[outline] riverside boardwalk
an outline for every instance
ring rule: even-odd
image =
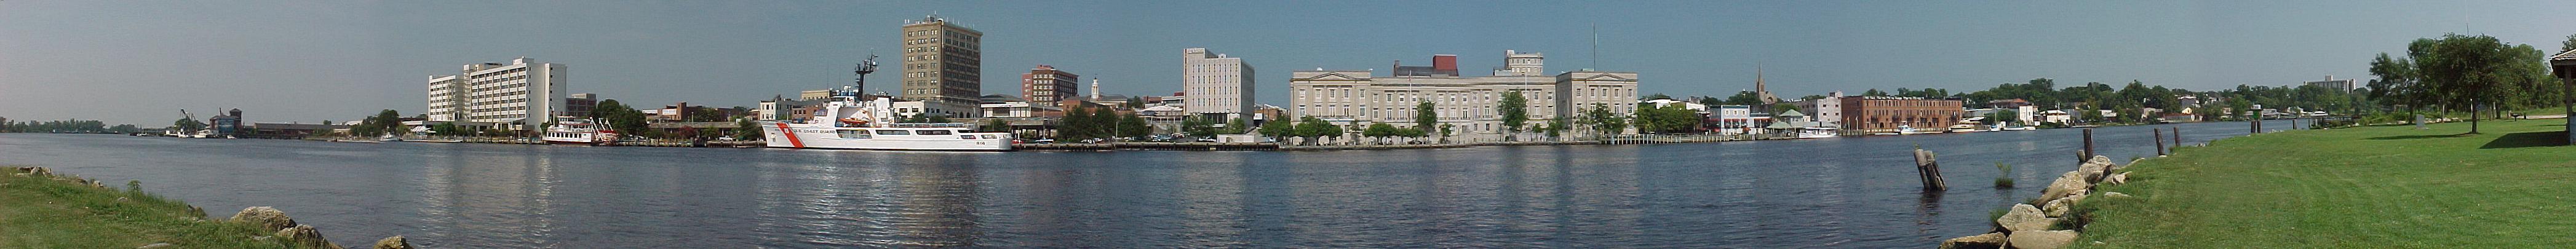
[[[2125,169],[2131,173],[2128,184],[2102,187],[2101,191],[2125,193],[2136,197],[2088,202],[2082,218],[2092,220],[2072,246],[2082,248],[2559,248],[2576,242],[2576,189],[2576,147],[2564,146],[2563,120],[2483,121],[2481,134],[2467,134],[2470,123],[2431,124],[2426,131],[2400,125],[2278,132],[2214,141],[2203,147],[2178,147],[2173,156],[2143,160]]]

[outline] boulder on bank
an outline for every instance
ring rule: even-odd
[[[264,206],[246,207],[228,220],[232,222],[246,222],[259,225],[262,230],[272,230],[290,228],[298,225],[297,223],[281,211],[272,207]]]
[[[2099,184],[2111,185],[2124,184],[2126,181],[2128,173],[2126,171],[2121,173],[2113,174],[2105,177],[2105,179]]]
[[[2059,199],[2055,200],[2051,200],[2042,205],[2041,209],[2044,214],[2049,217],[2062,218],[2067,214],[2072,204],[2068,199]]]
[[[2114,170],[2117,165],[2111,163],[2110,159],[2104,156],[2097,155],[2092,158],[2081,163],[2076,171],[2083,175],[2086,182],[2097,182],[2105,175]]]
[[[2031,231],[2013,231],[2009,236],[2009,243],[2013,248],[2032,249],[2051,249],[2064,248],[2072,244],[2077,236],[2077,232],[2070,230],[2035,230]]]
[[[313,248],[342,249],[342,247],[332,244],[326,239],[315,229],[308,225],[297,225],[297,226],[281,229],[273,237],[278,238],[283,242],[295,245],[300,248]]]
[[[2067,172],[2047,186],[2044,190],[2040,200],[2053,200],[2062,198],[2077,190],[2087,189],[2093,186],[2084,177],[2080,172]]]
[[[2008,239],[2005,233],[1998,232],[1950,239],[1943,241],[1939,248],[1944,249],[2000,249],[2006,246]]]
[[[375,249],[416,249],[412,245],[408,243],[406,238],[402,236],[393,236],[377,241],[372,248]]]
[[[2052,225],[2058,222],[2058,219],[2050,218],[2041,212],[2038,208],[2028,204],[2016,204],[2004,215],[1998,218],[1995,222],[2007,231],[2019,231],[2046,230]]]

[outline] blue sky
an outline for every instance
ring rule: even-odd
[[[899,55],[899,25],[932,12],[984,32],[985,94],[1017,94],[1017,75],[1040,63],[1099,79],[1110,94],[1168,94],[1179,89],[1181,49],[1200,46],[1245,59],[1259,69],[1259,102],[1283,105],[1288,72],[1315,69],[1381,69],[1396,60],[1426,65],[1431,54],[1457,54],[1468,75],[1483,75],[1506,49],[1547,53],[1550,72],[1587,68],[1640,72],[1644,91],[1682,96],[1723,95],[1750,87],[1757,64],[1780,95],[1799,96],[1835,91],[1931,87],[1965,91],[2048,76],[2063,83],[2139,81],[2188,89],[2228,88],[2239,84],[2282,85],[2326,77],[2366,78],[2363,65],[2374,53],[2399,51],[2407,40],[2463,31],[2554,50],[2576,27],[2576,1],[2156,1],[2115,3],[2027,1],[1109,1],[0,1],[0,116],[18,120],[93,119],[158,126],[177,117],[176,109],[242,108],[257,122],[347,120],[388,108],[412,115],[425,109],[425,76],[453,72],[461,64],[526,57],[570,65],[571,88],[642,107],[683,101],[712,106],[748,106],[771,96],[846,83],[851,64],[871,53]],[[1597,68],[1590,48],[1592,27],[1600,28]]]

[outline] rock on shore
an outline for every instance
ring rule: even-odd
[[[1989,233],[1980,235],[1955,238],[1943,241],[1939,248],[1944,249],[1997,249],[2004,248],[2007,244],[2008,238],[2005,233]]]
[[[2126,183],[2127,173],[2118,171],[2122,166],[2113,163],[2106,157],[2096,156],[2079,164],[2078,169],[2064,173],[2043,189],[2041,197],[2035,200],[2039,207],[2029,203],[2016,204],[1994,221],[2000,231],[1993,233],[1949,239],[1940,244],[1944,248],[2062,248],[2073,243],[2080,232],[2072,230],[2048,230],[2062,221],[2073,219],[2073,209],[2100,185]],[[2104,193],[2107,196],[2126,198],[2130,195],[2118,193]],[[2080,228],[2082,224],[2066,224],[2072,227]]]
[[[398,235],[398,236],[389,237],[378,241],[374,244],[373,249],[414,249],[414,247],[408,243],[406,238]]]
[[[313,248],[344,249],[341,247],[333,244],[326,239],[315,229],[308,225],[295,225],[297,226],[281,229],[273,237],[279,239],[289,244],[295,245],[301,248]]]
[[[272,207],[264,206],[255,206],[253,207],[248,207],[238,212],[228,220],[232,222],[245,222],[259,225],[264,230],[274,230],[292,227],[299,225],[294,220],[281,211]]]

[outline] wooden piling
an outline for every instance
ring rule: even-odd
[[[1919,176],[1925,190],[1928,191],[1939,191],[1946,190],[1946,183],[1939,171],[1939,167],[1936,160],[1935,154],[1929,151],[1916,148],[1913,153]]]
[[[2092,128],[2086,128],[2082,131],[2083,153],[2083,157],[2079,159],[2079,164],[2083,160],[2087,160],[2097,155],[2094,144],[2093,133],[2094,133]]]
[[[2153,141],[2156,141],[2155,146],[2156,151],[2158,156],[2163,156],[2167,155],[2165,147],[2165,139],[2163,136],[2163,130],[2157,129],[2150,129],[2153,134]]]
[[[2173,146],[2178,147],[2182,146],[2183,144],[2181,137],[2181,134],[2178,127],[2170,127],[2171,130]]]

